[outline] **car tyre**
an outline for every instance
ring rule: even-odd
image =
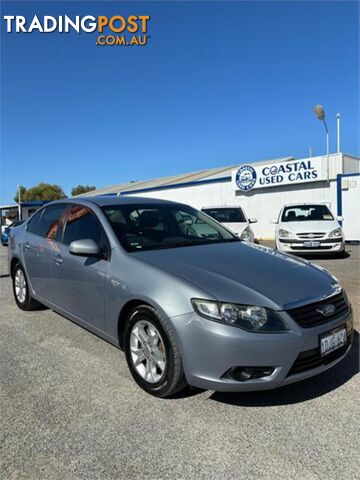
[[[148,393],[154,396],[163,398],[171,396],[187,387],[181,355],[173,333],[166,319],[155,309],[146,305],[142,305],[133,310],[126,321],[124,332],[124,346],[126,358],[130,372],[138,385]]]
[[[19,262],[14,268],[12,272],[12,277],[13,291],[14,297],[18,307],[22,310],[27,311],[33,310],[40,307],[42,305],[38,302],[31,296],[28,285],[28,281],[24,269]]]

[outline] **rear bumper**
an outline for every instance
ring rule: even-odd
[[[285,312],[280,313],[293,330],[291,332],[280,334],[256,334],[199,317],[194,313],[172,318],[171,320],[181,350],[186,378],[189,384],[201,388],[219,391],[251,391],[272,389],[311,377],[328,369],[343,359],[351,348],[352,340],[352,316],[350,311],[344,315],[323,325],[309,329],[304,329],[297,325]],[[346,325],[348,342],[342,350],[327,361],[326,356],[320,359],[320,335],[342,325]],[[230,370],[239,367],[260,367],[273,367],[273,372],[269,375],[244,381],[240,381],[226,375]],[[308,369],[293,374],[291,370],[301,354],[314,351],[319,353],[319,361],[312,363]]]

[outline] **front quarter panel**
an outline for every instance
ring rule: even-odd
[[[135,254],[129,254],[116,247],[112,252],[111,265],[106,280],[106,325],[107,333],[117,339],[119,314],[127,302],[137,300],[151,305],[168,318],[180,316],[192,312],[191,298],[203,298],[211,300],[215,298],[206,291],[177,276],[137,258]]]

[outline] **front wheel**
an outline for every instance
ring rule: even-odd
[[[147,392],[158,397],[168,397],[176,393],[185,388],[187,384],[185,379],[181,357],[175,338],[166,320],[156,310],[151,307],[144,305],[136,308],[130,315],[126,322],[124,343],[126,358],[131,374],[138,385]]]
[[[14,297],[17,304],[20,309],[26,311],[33,310],[41,305],[34,299],[32,297],[29,291],[27,279],[25,272],[23,268],[20,264],[17,264],[12,272],[13,288]]]

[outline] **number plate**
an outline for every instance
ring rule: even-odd
[[[304,243],[304,247],[308,247],[315,248],[320,246],[320,242],[318,241],[305,241]]]
[[[347,328],[343,327],[341,328],[326,334],[320,337],[320,344],[321,356],[324,356],[345,345],[347,341],[346,329]]]

